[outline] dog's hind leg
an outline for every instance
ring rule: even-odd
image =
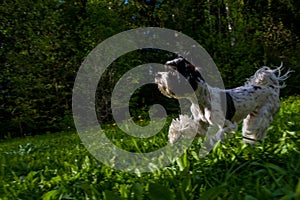
[[[265,106],[258,110],[249,114],[244,120],[243,123],[242,133],[244,138],[243,137],[244,142],[251,144],[255,144],[257,142],[262,140],[266,136],[267,130],[273,119],[276,113],[280,106],[275,103],[276,104],[266,104]]]

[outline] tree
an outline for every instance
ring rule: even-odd
[[[169,28],[182,32],[199,42],[213,58],[220,70],[226,87],[232,87],[240,85],[262,65],[279,65],[282,60],[287,68],[299,70],[300,38],[299,40],[300,3],[296,0],[271,0],[267,1],[233,0],[180,0],[176,1],[164,0],[40,0],[33,1],[26,0],[3,0],[0,8],[0,137],[42,133],[46,131],[60,131],[72,126],[71,100],[73,83],[78,69],[84,59],[93,48],[102,41],[111,36],[122,31],[137,27],[154,26]],[[163,63],[171,56],[167,53],[162,51],[144,50],[133,52],[126,58],[121,58],[111,65],[106,76],[102,78],[110,89],[102,93],[98,93],[100,102],[105,102],[97,107],[101,112],[105,112],[106,119],[111,119],[109,93],[119,77],[133,66],[155,60]],[[145,111],[153,103],[166,102],[166,99],[152,100],[157,94],[153,88],[144,88],[136,92],[140,98],[132,97],[131,105],[138,107]],[[299,73],[294,73],[288,81],[288,87],[285,94],[292,94],[299,93]],[[176,107],[176,102],[170,103]],[[174,108],[169,112],[176,112]]]
[[[21,136],[25,134],[34,134],[46,131],[58,131],[72,125],[71,108],[71,99],[73,83],[78,69],[85,56],[98,42],[115,33],[119,32],[122,26],[118,21],[113,12],[107,8],[107,1],[96,1],[92,2],[71,0],[69,1],[40,0],[36,1],[19,1],[4,1],[4,5],[0,7],[3,21],[0,28],[1,32],[1,69],[0,80],[6,80],[6,84],[2,84],[5,89],[1,90],[2,93],[1,102],[1,133],[2,137],[6,134],[10,132],[12,136],[16,135]],[[106,19],[98,17],[103,15],[111,18]]]

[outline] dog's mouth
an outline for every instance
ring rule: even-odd
[[[175,98],[176,97],[175,93],[171,90],[170,90],[165,86],[160,86],[158,87],[161,92],[166,96],[170,98]]]
[[[189,81],[190,79],[183,74],[178,69],[178,67],[170,64],[165,64],[165,71],[162,72],[158,72],[155,77],[155,83],[158,84],[158,89],[166,96],[172,98],[180,98],[186,96],[190,94],[188,87],[192,85]]]
[[[173,91],[173,87],[171,86],[170,81],[173,82],[172,81],[172,77],[171,80],[170,79],[170,75],[171,77],[177,76],[177,72],[173,70],[170,70],[166,72],[158,72],[155,77],[155,82],[158,86],[158,88],[161,92],[162,93],[166,96],[170,98],[175,98],[176,95],[175,94]]]
[[[170,64],[166,65],[165,65],[167,69],[172,70],[176,70],[178,68],[176,66],[172,65],[168,65]]]
[[[165,67],[166,71],[167,71],[173,76],[178,76],[179,73],[176,66],[170,65],[165,65]]]

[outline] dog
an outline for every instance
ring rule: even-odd
[[[231,89],[222,89],[210,86],[201,75],[200,68],[193,65],[183,57],[180,56],[164,63],[168,70],[164,72],[158,72],[155,77],[155,81],[161,93],[168,97],[177,99],[186,98],[191,102],[191,112],[192,116],[180,115],[178,119],[173,119],[169,128],[168,139],[171,144],[176,143],[181,137],[190,138],[194,138],[195,135],[201,137],[205,137],[209,126],[217,128],[217,131],[214,136],[215,141],[224,141],[226,132],[230,137],[232,133],[237,131],[238,124],[243,121],[242,133],[244,143],[255,144],[261,141],[265,138],[269,126],[280,107],[280,100],[279,96],[281,88],[285,87],[284,82],[292,71],[288,70],[285,74],[281,75],[282,71],[282,65],[273,69],[267,67],[263,67],[257,70],[253,76],[248,79],[243,86],[238,87]],[[184,84],[189,84],[197,98],[193,98],[191,92],[186,92],[179,89]],[[181,79],[185,78],[185,82]]]

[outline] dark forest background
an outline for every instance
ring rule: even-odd
[[[270,0],[266,1],[254,0],[128,0],[1,0],[0,9],[0,138],[7,138],[70,130],[74,129],[71,106],[72,90],[77,71],[83,61],[90,51],[107,38],[122,31],[134,28],[152,26],[172,29],[182,32],[200,43],[213,58],[221,72],[226,89],[240,85],[261,66],[278,66],[282,60],[286,69],[291,69],[295,71],[287,82],[287,86],[282,92],[282,96],[299,95],[300,45],[300,0]],[[105,86],[99,83],[99,87],[103,86],[103,90],[98,93],[99,102],[97,108],[101,115],[104,122],[111,123],[110,102],[110,90],[123,73],[137,65],[155,61],[163,64],[168,55],[157,51],[141,50],[121,57],[114,63],[102,79]],[[172,104],[177,103],[161,96],[155,87],[147,87],[139,91],[140,97],[132,96],[131,107],[138,108],[142,111],[139,116],[147,111],[147,106],[153,103]],[[171,112],[177,112],[172,107],[168,106]]]

